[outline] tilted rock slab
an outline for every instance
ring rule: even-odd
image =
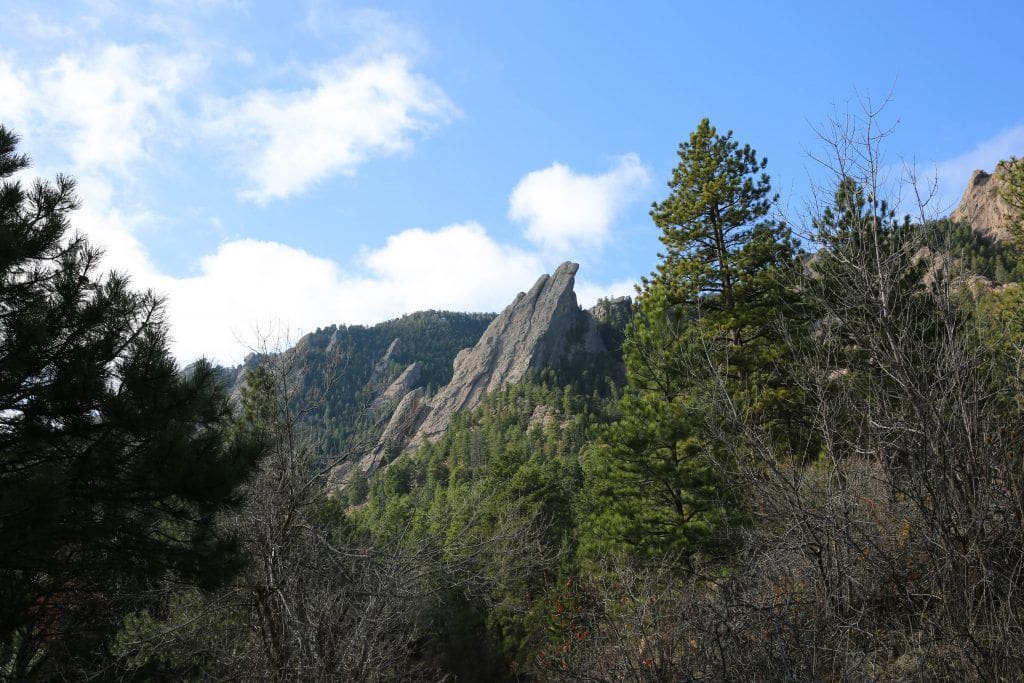
[[[419,385],[422,374],[422,364],[418,361],[414,361],[389,385],[382,394],[375,398],[370,409],[375,413],[381,413],[396,406],[399,400]]]
[[[441,436],[454,413],[476,407],[485,394],[522,380],[546,367],[555,367],[576,354],[595,355],[606,352],[593,317],[579,307],[573,287],[579,264],[567,262],[559,266],[553,275],[542,275],[528,292],[518,294],[514,301],[492,322],[474,347],[462,351],[455,357],[453,379],[431,400],[431,410],[409,444],[409,448]]]
[[[358,467],[364,471],[367,475],[371,475],[384,463],[389,451],[401,449],[419,424],[420,419],[429,408],[424,400],[425,390],[421,387],[409,391],[398,404],[374,449],[362,457],[358,463]]]

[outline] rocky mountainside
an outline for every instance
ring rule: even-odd
[[[411,365],[385,393],[390,401],[398,402],[375,447],[363,456],[357,466],[368,475],[402,451],[410,450],[441,435],[454,414],[476,408],[485,395],[538,374],[547,368],[558,368],[571,363],[583,364],[616,354],[619,349],[609,349],[602,336],[599,322],[623,318],[630,305],[628,298],[605,301],[592,312],[579,308],[573,286],[579,264],[567,262],[560,265],[552,275],[542,275],[528,292],[520,293],[490,324],[475,345],[459,352],[454,361],[451,381],[428,399],[422,388],[406,382],[400,384],[404,394],[399,400],[396,385],[411,373]]]
[[[460,352],[455,360],[452,380],[431,402],[431,410],[417,432],[414,443],[435,438],[443,432],[454,413],[476,407],[484,395],[508,384],[520,382],[531,372],[535,373],[547,367],[555,367],[574,356],[597,356],[607,351],[602,341],[594,318],[578,306],[573,287],[578,264],[568,262],[560,265],[552,275],[542,275],[528,292],[520,294],[491,324],[474,347]]]
[[[542,275],[528,292],[520,293],[499,315],[431,311],[416,313],[372,326],[334,326],[303,336],[294,347],[273,356],[287,372],[292,399],[316,444],[323,465],[341,459],[332,476],[343,484],[357,468],[368,475],[395,457],[443,434],[453,415],[477,407],[485,395],[533,377],[558,385],[569,384],[588,394],[625,381],[620,348],[632,307],[629,297],[603,300],[589,312],[579,307],[574,290],[578,264],[565,262],[549,275]],[[239,387],[247,371],[272,356],[253,355],[239,368],[224,371],[229,382]]]
[[[287,373],[293,406],[316,443],[319,456],[325,462],[357,449],[356,444],[375,443],[402,399],[410,390],[420,387],[427,395],[446,385],[452,377],[452,362],[459,351],[476,343],[495,316],[491,314],[424,311],[374,325],[330,326],[305,335],[291,348],[276,354],[253,354],[241,367],[224,371],[225,380],[238,386],[249,369],[273,357],[278,368]]]
[[[1000,191],[1004,184],[1005,171],[998,166],[992,174],[979,169],[973,172],[962,197],[959,203],[949,217],[954,221],[965,224],[989,239],[1006,239],[1009,235],[1009,208],[1006,203],[1000,196]]]

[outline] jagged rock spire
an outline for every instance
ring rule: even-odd
[[[518,294],[513,302],[494,320],[474,347],[461,352],[455,359],[453,379],[431,401],[432,408],[413,439],[413,445],[440,436],[454,413],[475,407],[486,393],[523,380],[529,374],[550,366],[556,366],[574,353],[599,354],[605,351],[593,317],[578,306],[573,287],[579,264],[567,262],[560,265],[553,274],[541,276],[528,292]]]

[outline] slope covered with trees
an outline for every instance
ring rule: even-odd
[[[371,326],[345,325],[323,328],[305,336],[292,348],[284,351],[296,385],[292,394],[293,408],[300,409],[302,423],[314,431],[317,436],[320,458],[324,460],[348,456],[373,443],[383,426],[382,421],[386,417],[369,410],[370,405],[409,364],[418,362],[421,368],[419,384],[431,394],[451,380],[453,360],[458,352],[475,344],[495,315],[487,313],[463,313],[425,310]],[[240,381],[247,370],[267,361],[270,353],[252,354],[235,374]]]
[[[765,159],[705,119],[682,145],[666,198],[651,209],[665,249],[634,304],[594,330],[607,348],[622,349],[625,366],[596,359],[533,371],[452,416],[442,434],[390,459],[372,474],[333,488],[328,460],[358,449],[381,428],[373,400],[411,362],[422,364],[419,385],[432,390],[449,381],[455,353],[477,341],[494,316],[427,312],[372,326],[331,327],[308,335],[287,352],[252,356],[237,377],[237,404],[232,411],[208,364],[180,372],[167,355],[156,299],[131,291],[119,277],[95,278],[92,251],[78,238],[65,239],[71,185],[62,180],[27,193],[9,181],[0,196],[4,249],[2,449],[0,671],[6,678],[86,677],[309,680],[1015,680],[1024,675],[1024,478],[1023,289],[1017,237],[995,239],[954,221],[914,220],[893,210],[880,183],[878,138],[837,127],[828,199],[795,228],[778,217]],[[8,134],[1,158],[7,174],[23,165]],[[1024,182],[1008,173],[1007,206]]]

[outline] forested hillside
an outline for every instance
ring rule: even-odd
[[[279,350],[289,356],[288,365],[294,369],[293,406],[302,413],[302,422],[314,431],[322,457],[330,458],[349,451],[355,438],[361,443],[375,439],[380,428],[380,416],[372,414],[368,407],[408,365],[416,361],[421,366],[417,383],[431,393],[451,380],[453,359],[459,351],[475,344],[495,315],[484,313],[465,313],[442,311],[423,311],[371,326],[331,326],[306,335],[291,349]],[[235,373],[236,381],[244,381],[245,371],[267,361],[267,354],[252,354]]]
[[[2,238],[11,248],[2,264],[2,376],[0,676],[11,679],[363,680],[367,681],[1016,680],[1024,676],[1024,291],[1023,287],[1024,164],[1009,159],[998,169],[998,196],[987,203],[966,194],[964,204],[1004,207],[974,220],[903,214],[879,189],[875,129],[838,133],[827,196],[804,223],[784,220],[764,157],[705,118],[681,145],[665,196],[650,211],[664,251],[631,300],[603,301],[589,312],[578,307],[574,287],[577,264],[565,262],[497,315],[426,311],[376,325],[329,327],[305,336],[291,349],[253,355],[223,383],[205,361],[183,373],[169,356],[158,299],[133,292],[120,277],[95,275],[92,252],[80,237],[65,241],[74,194],[66,178],[27,192],[9,176],[28,162],[15,153],[16,138],[0,127]]]

